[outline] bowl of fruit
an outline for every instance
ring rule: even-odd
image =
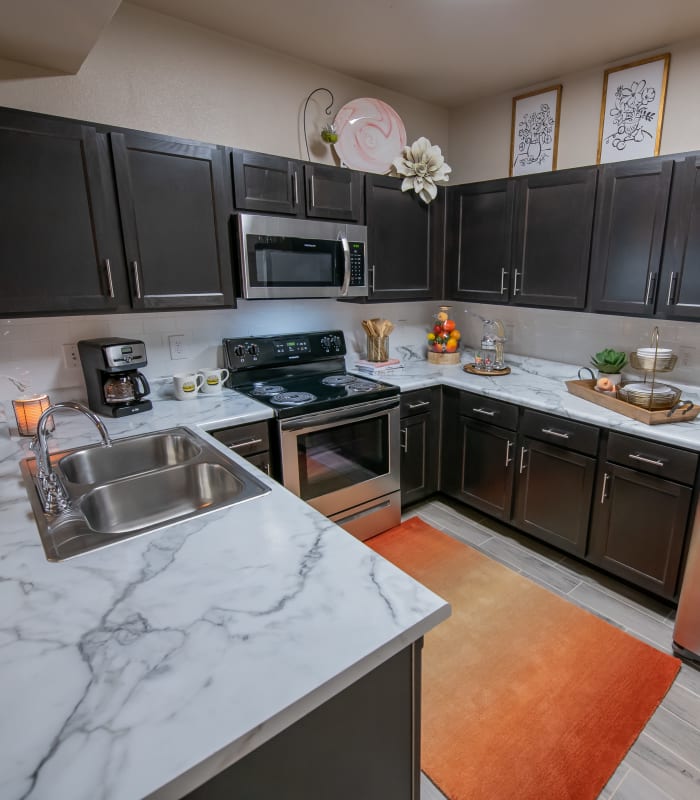
[[[434,323],[427,335],[428,343],[427,354],[429,362],[440,364],[459,364],[461,358],[459,350],[461,335],[454,321],[450,316],[450,306],[441,306],[434,318]]]

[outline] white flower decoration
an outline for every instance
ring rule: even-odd
[[[411,145],[403,148],[402,155],[395,158],[392,163],[390,174],[404,178],[401,187],[402,191],[414,190],[425,203],[430,203],[437,195],[436,181],[448,181],[451,167],[445,163],[440,147],[432,144],[426,137],[420,137]]]

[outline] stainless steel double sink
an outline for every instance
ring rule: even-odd
[[[226,508],[269,492],[270,488],[201,437],[181,426],[157,432],[113,440],[112,446],[94,445],[51,454],[51,464],[70,501],[68,510],[55,514],[48,514],[43,510],[36,482],[36,459],[25,458],[20,465],[47,559],[51,561],[59,561],[213,511]]]

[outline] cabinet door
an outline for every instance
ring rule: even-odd
[[[401,497],[402,507],[423,499],[437,491],[438,477],[438,456],[439,408],[434,412],[427,412],[403,418],[400,423],[401,469]]]
[[[597,178],[597,169],[593,167],[540,174],[517,179],[515,217],[514,258],[511,285],[511,300],[512,304],[559,308],[583,309],[585,305]]]
[[[227,229],[230,207],[227,190],[224,151],[214,146],[194,144],[137,133],[111,133],[111,140],[133,304],[134,308],[207,308],[233,305],[232,274]]]
[[[592,562],[607,570],[663,597],[673,598],[676,592],[690,505],[691,489],[676,483],[607,462],[601,471],[596,489],[597,499],[593,513],[588,556]]]
[[[21,112],[3,110],[0,115],[0,313],[7,315],[18,314],[109,310],[117,305],[111,268],[119,257],[107,249],[107,228],[109,224],[104,191],[110,178],[99,166],[96,129],[76,123],[43,118]]]
[[[300,163],[286,158],[245,151],[233,150],[232,156],[234,192],[236,209],[299,216],[303,213],[304,203],[300,193],[304,190],[300,173]]]
[[[673,162],[669,160],[654,158],[606,165],[602,170],[595,219],[591,261],[590,310],[641,315],[651,315],[655,306]]]
[[[346,221],[360,224],[364,224],[364,175],[360,172],[317,164],[304,164],[306,198],[306,213],[308,217]]]
[[[514,525],[542,540],[578,556],[585,556],[596,463],[595,459],[563,448],[554,446],[528,438],[523,438],[518,453],[518,472],[515,494]]]
[[[447,494],[455,498],[500,519],[506,520],[510,518],[514,472],[513,463],[515,433],[496,427],[476,422],[466,417],[446,418],[443,427],[443,450],[441,488]]]
[[[449,188],[446,193],[448,222],[446,237],[446,285],[448,297],[458,300],[481,302],[507,302],[510,282],[512,229],[515,181],[505,179]]]
[[[662,277],[657,307],[657,311],[667,317],[694,320],[700,319],[700,156],[694,155],[675,165],[665,242],[662,270]]]
[[[440,279],[444,238],[444,189],[439,190],[437,199],[427,205],[413,192],[401,192],[401,179],[367,174],[366,179],[366,206],[368,233],[368,260],[370,272],[370,300],[415,300],[432,299],[441,293]]]

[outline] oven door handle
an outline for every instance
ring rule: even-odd
[[[397,395],[388,400],[369,403],[342,409],[316,413],[299,418],[280,421],[280,431],[296,431],[312,427],[319,427],[331,423],[347,421],[371,416],[399,406],[399,399]]]
[[[342,246],[344,263],[344,273],[343,282],[340,291],[340,296],[347,296],[349,285],[350,280],[351,266],[350,252],[348,239],[343,235],[340,240]]]

